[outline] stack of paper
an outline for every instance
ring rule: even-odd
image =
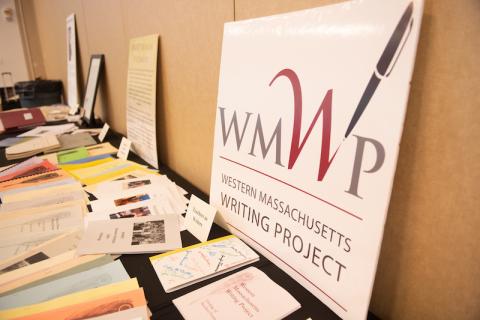
[[[7,160],[26,158],[35,155],[39,153],[46,152],[53,150],[62,146],[55,135],[44,135],[46,136],[37,137],[14,145],[10,147],[6,148],[5,152]]]
[[[113,181],[101,184],[92,192],[99,200],[90,202],[94,211],[101,211],[118,210],[120,206],[134,203],[143,204],[149,201],[155,201],[160,210],[160,214],[180,214],[184,213],[188,200],[178,188],[165,176],[153,175],[149,175],[140,178],[128,179],[117,181]]]
[[[80,231],[83,227],[84,217],[87,211],[87,200],[80,184],[62,170],[58,169],[48,161],[37,158],[33,158],[0,172],[0,195],[2,203],[0,207],[0,260],[0,274],[26,267],[76,248],[81,236]]]
[[[18,109],[0,112],[0,132],[12,130],[16,130],[44,124],[46,120],[43,114],[39,108],[31,108],[27,109]]]
[[[39,107],[47,123],[51,122],[55,122],[65,120],[67,120],[69,113],[70,107],[66,105],[57,105],[45,106]]]
[[[59,164],[83,164],[107,158],[111,158],[111,154],[115,154],[118,150],[109,143],[104,143],[83,147],[75,148],[68,150],[62,151],[45,156],[42,158],[46,158],[50,161]],[[74,170],[75,168],[70,169]]]
[[[73,292],[66,295],[58,296],[59,292],[55,286],[49,283],[42,287],[32,287],[28,292],[23,291],[1,298],[0,303],[11,303],[15,305],[23,302],[15,299],[19,297],[31,303],[32,299],[27,293],[42,294],[41,302],[15,307],[0,311],[0,319],[33,319],[38,320],[43,319],[47,320],[56,319],[84,319],[107,315],[116,316],[121,312],[131,309],[137,309],[129,314],[137,316],[141,319],[148,319],[148,313],[147,304],[143,290],[135,278],[121,281],[113,281],[109,284],[98,287],[96,285],[103,274],[114,272],[119,280],[125,278],[125,270],[118,265],[110,264],[89,273],[63,278],[53,282],[68,292]],[[82,282],[81,276],[89,276],[92,280],[90,289],[78,289],[78,281]],[[47,300],[42,300],[47,296]]]
[[[216,239],[152,257],[149,258],[155,270],[164,289],[168,293],[174,291],[235,269],[257,261],[260,257],[237,237],[232,235]]]
[[[89,188],[89,192],[99,199],[106,199],[113,198],[113,195],[118,195],[129,192],[135,192],[139,190],[153,190],[157,194],[162,195],[167,198],[167,200],[174,211],[173,213],[183,213],[185,210],[189,200],[185,197],[186,191],[179,187],[166,176],[165,175],[151,174],[145,174],[137,178],[128,178],[101,183],[94,185]]]
[[[12,145],[5,150],[7,159],[18,159],[32,156],[41,153],[48,153],[95,145],[96,141],[92,138],[90,134],[86,132],[74,134],[62,134],[66,131],[71,131],[78,128],[73,124],[63,124],[65,125],[38,127],[18,136],[20,138],[32,138],[25,141]]]
[[[34,157],[29,159],[18,164],[12,166],[7,169],[0,172],[0,182],[6,181],[8,180],[15,179],[27,176],[46,172],[58,169],[55,165],[46,160],[36,157]]]
[[[96,184],[125,176],[127,174],[133,174],[137,172],[143,172],[144,174],[155,173],[155,171],[148,169],[144,166],[138,164],[134,162],[120,159],[105,158],[105,159],[96,160],[91,162],[63,165],[60,166],[65,170],[66,170],[79,181],[86,185]]]
[[[59,297],[68,294],[80,291],[99,287],[113,283],[131,279],[119,260],[97,267],[55,279],[51,281],[37,285],[0,297],[0,305],[2,309],[11,308],[15,308],[31,304],[39,303]]]
[[[49,135],[59,135],[70,132],[74,131],[79,128],[74,124],[69,124],[71,123],[67,124],[56,125],[46,126],[39,126],[31,130],[18,135],[18,137],[39,137]]]

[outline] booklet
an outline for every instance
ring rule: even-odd
[[[123,266],[120,259],[107,264],[48,282],[1,297],[0,298],[0,305],[3,308],[14,308],[38,303],[50,300],[64,295],[95,288],[118,282],[124,281],[130,279],[129,275]]]
[[[25,190],[25,188],[30,187],[38,187],[39,185],[48,183],[52,182],[56,182],[64,180],[70,182],[74,182],[76,181],[63,170],[54,170],[56,171],[51,171],[20,178],[12,180],[6,181],[0,183],[0,192],[4,193],[3,192],[14,189],[21,189]]]
[[[91,192],[97,199],[104,199],[111,198],[113,194],[117,195],[126,192],[136,192],[132,190],[144,190],[144,188],[154,189],[156,194],[161,194],[166,196],[175,213],[182,213],[185,211],[188,200],[177,186],[165,175],[151,174],[147,174],[137,178],[128,178],[120,180],[108,181],[97,184],[94,188],[90,188],[89,192]]]
[[[18,137],[39,137],[47,135],[58,135],[73,131],[79,128],[73,123],[69,123],[67,124],[54,125],[46,126],[40,126],[36,127],[33,129],[23,133],[17,136]]]
[[[147,216],[171,214],[171,212],[165,212],[161,203],[155,200],[148,200],[142,202],[129,204],[117,207],[113,207],[108,209],[96,211],[87,214],[85,221],[87,222],[99,220],[104,220],[117,219],[130,218]]]
[[[31,248],[27,248],[27,250],[9,258],[0,260],[0,274],[6,273],[53,257],[70,250],[76,249],[81,237],[81,230],[77,229],[60,235]]]
[[[90,221],[79,244],[78,249],[78,254],[109,253],[121,254],[124,253],[143,253],[158,252],[182,248],[178,219],[178,215],[161,215],[159,216],[138,217],[137,218],[106,220]]]
[[[76,250],[72,250],[59,255],[22,268],[5,274],[0,276],[0,295],[20,290],[36,285],[50,281],[54,278],[58,278],[101,265],[111,261],[111,257],[103,255],[89,255],[78,257],[76,255]]]
[[[259,260],[259,256],[236,236],[230,235],[173,251],[151,257],[150,260],[165,291],[168,293],[199,282],[254,262]]]
[[[173,300],[174,304],[185,319],[225,319],[232,320],[255,319],[282,319],[295,311],[301,307],[300,303],[284,289],[271,280],[265,273],[254,267],[250,267],[241,271]]]
[[[173,202],[168,196],[168,195],[150,186],[145,186],[117,193],[112,193],[109,197],[105,197],[99,200],[93,201],[90,204],[93,211],[104,211],[121,208],[123,206],[130,204],[134,204],[141,205],[149,201],[155,201],[162,205],[162,211],[169,215],[174,213],[181,214],[175,210]]]
[[[96,145],[96,141],[93,139],[89,133],[83,132],[85,133],[73,134],[67,134],[61,135],[57,137],[60,143],[60,147],[54,150],[56,151],[60,151],[83,147]]]
[[[42,152],[46,152],[60,147],[60,143],[55,135],[47,135],[40,137],[34,138],[14,145],[5,149],[5,153],[7,160],[19,159],[29,157]]]
[[[46,172],[59,169],[55,165],[51,164],[48,160],[41,160],[41,162],[19,168],[16,170],[11,170],[11,172],[7,174],[3,174],[0,178],[0,182],[16,179]]]
[[[66,204],[57,206],[43,207],[38,211],[26,210],[13,214],[3,214],[0,218],[0,238],[2,245],[0,248],[0,259],[5,259],[16,255],[27,250],[32,247],[38,245],[59,235],[65,233],[81,228],[83,222],[84,208],[79,205],[70,205]]]

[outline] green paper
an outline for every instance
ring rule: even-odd
[[[59,152],[57,155],[57,159],[59,164],[62,164],[81,159],[85,158],[89,156],[89,154],[86,148],[85,147],[82,147],[78,148],[66,151]]]

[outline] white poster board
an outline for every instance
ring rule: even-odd
[[[68,104],[72,110],[78,110],[79,102],[79,96],[77,74],[77,67],[76,44],[76,33],[75,14],[72,14],[67,17],[66,22],[67,48],[67,82]]]
[[[398,1],[367,0],[347,2],[319,8],[274,16],[225,24],[223,42],[215,132],[210,201],[218,210],[217,221],[247,242],[289,274],[341,317],[347,319],[365,318],[368,310],[395,170],[412,74],[423,8],[423,1]]]
[[[158,169],[158,163],[156,137],[156,86],[158,43],[158,35],[151,35],[143,37],[135,38],[130,40],[128,68],[127,83],[127,138],[132,141],[132,151],[136,153],[148,163]]]

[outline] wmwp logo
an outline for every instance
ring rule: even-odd
[[[322,136],[319,157],[318,173],[316,179],[318,181],[323,181],[337,153],[339,146],[332,152],[330,144],[332,116],[332,103],[333,89],[328,90],[309,125],[305,135],[301,137],[303,101],[300,81],[296,73],[290,69],[283,69],[274,76],[269,85],[272,86],[279,78],[284,77],[288,79],[291,85],[293,92],[293,126],[288,157],[287,170],[293,170],[296,162],[320,117],[322,115]],[[282,118],[279,119],[275,128],[267,143],[265,137],[261,115],[256,113],[256,121],[251,123],[251,119],[255,117],[252,112],[245,112],[244,121],[240,124],[237,116],[237,112],[233,111],[227,128],[226,119],[228,111],[225,107],[219,107],[223,142],[224,147],[228,142],[233,130],[237,151],[240,151],[247,130],[253,130],[253,138],[249,143],[248,154],[256,157],[255,152],[259,143],[261,153],[264,160],[274,145],[275,159],[274,163],[279,166],[286,167],[282,162]],[[382,167],[385,157],[385,150],[382,144],[375,139],[354,135],[357,140],[357,145],[353,163],[352,175],[349,188],[346,192],[360,198],[358,190],[365,147],[367,143],[374,146],[376,153],[376,161],[372,168],[363,169],[363,173],[375,173]]]

